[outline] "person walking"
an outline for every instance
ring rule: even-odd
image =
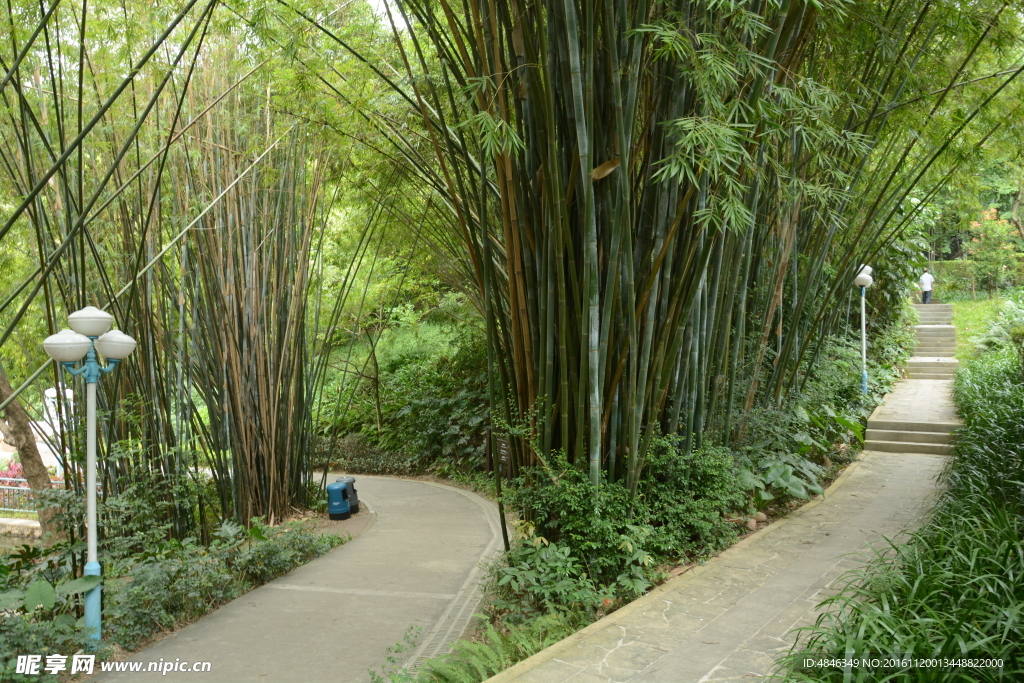
[[[922,294],[922,303],[927,304],[930,302],[933,289],[934,277],[930,274],[928,269],[926,267],[923,274],[920,279],[919,284]]]

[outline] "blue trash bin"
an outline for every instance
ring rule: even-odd
[[[327,485],[328,511],[330,520],[342,520],[350,518],[351,514],[351,509],[348,497],[347,483],[338,481]]]
[[[359,512],[359,502],[358,493],[355,487],[355,478],[351,476],[344,476],[339,478],[335,481],[346,483],[348,488],[347,491],[347,496],[350,506],[351,513],[355,514]]]

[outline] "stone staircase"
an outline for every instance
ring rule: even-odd
[[[955,329],[952,323],[952,304],[914,304],[920,319],[920,324],[916,326],[917,345],[914,356],[909,359],[905,367],[909,379],[952,379],[960,363],[955,359],[956,343]]]
[[[941,423],[925,422],[910,422],[875,419],[874,415],[869,419],[864,448],[868,450],[899,453],[918,453],[940,455],[951,455],[953,450],[951,432],[963,425],[958,422]]]
[[[952,323],[952,306],[948,304],[916,304],[915,308],[920,316],[920,324],[916,328],[917,344],[914,355],[906,364],[907,379],[901,380],[868,420],[864,449],[884,452],[947,455],[952,453],[951,432],[961,426],[951,397],[952,379],[959,365],[955,357],[956,343],[955,329]]]

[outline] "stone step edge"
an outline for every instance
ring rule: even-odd
[[[41,528],[38,520],[0,517],[0,535],[9,537],[38,538],[41,534]]]
[[[946,455],[953,453],[953,445],[949,444],[906,442],[902,442],[866,440],[864,444],[864,449],[884,452]]]
[[[887,431],[910,431],[936,433],[950,433],[964,426],[960,423],[919,422],[892,420],[881,420],[869,419],[866,429],[871,429]]]
[[[868,428],[866,435],[865,442],[904,443],[945,445],[952,442],[952,434],[941,432],[927,432]],[[906,435],[913,438],[907,439],[893,438],[893,435]],[[935,437],[944,437],[945,441],[940,441],[930,440]]]

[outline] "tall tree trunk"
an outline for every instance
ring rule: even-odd
[[[38,491],[51,488],[49,472],[43,462],[36,445],[36,440],[31,428],[29,417],[17,398],[13,399],[5,408],[5,418],[3,422],[3,433],[16,448],[27,480],[31,488]],[[42,532],[57,531],[50,522],[56,511],[55,507],[40,511],[39,518]],[[0,367],[0,402],[6,401],[14,393],[4,371]]]

